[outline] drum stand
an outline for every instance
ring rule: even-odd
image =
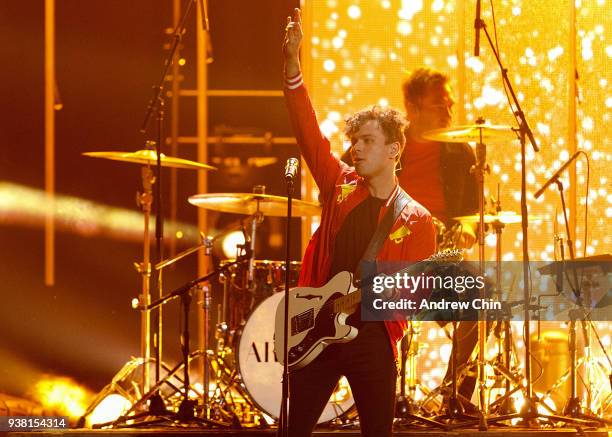
[[[485,248],[484,235],[485,225],[484,216],[485,212],[484,185],[485,174],[490,172],[489,166],[486,162],[486,146],[483,142],[482,133],[482,129],[479,132],[479,140],[476,146],[476,163],[470,170],[476,177],[478,187],[479,209],[480,218],[479,223],[478,243],[479,249],[479,274],[484,277]],[[477,386],[478,384],[479,428],[480,431],[486,431],[488,427],[486,420],[487,408],[485,401],[486,394],[485,367],[486,325],[486,310],[478,316],[478,369]],[[484,119],[480,118],[476,120],[476,124],[484,124]],[[484,298],[484,290],[481,290],[480,297]]]
[[[498,302],[502,302],[501,320],[496,320],[500,327],[499,331],[503,336],[503,342],[500,336],[498,343],[498,354],[497,359],[494,365],[494,369],[504,377],[504,384],[505,388],[504,395],[488,407],[491,409],[499,404],[497,412],[502,415],[512,414],[516,412],[510,395],[519,390],[520,380],[511,372],[512,366],[511,358],[512,344],[512,331],[510,321],[512,317],[510,304],[503,303],[502,292],[502,232],[506,225],[498,219],[491,223],[496,235],[496,291]],[[494,201],[496,214],[502,211],[500,196],[500,186],[498,183],[497,190],[497,200]],[[511,390],[511,382],[515,382],[516,390]]]
[[[247,255],[245,255],[245,259],[240,259],[197,279],[191,281],[145,307],[140,305],[141,310],[158,308],[177,297],[181,297],[182,307],[183,328],[180,338],[183,355],[183,361],[180,366],[174,369],[173,374],[181,365],[183,369],[183,398],[176,413],[170,414],[166,412],[160,413],[147,412],[135,415],[129,415],[135,408],[136,404],[125,414],[115,421],[108,424],[103,424],[99,426],[134,426],[130,424],[124,425],[129,421],[144,417],[151,417],[155,419],[137,423],[135,426],[145,426],[163,423],[182,424],[186,423],[228,428],[232,426],[241,427],[237,418],[230,423],[216,421],[205,417],[201,418],[195,416],[197,402],[189,398],[189,394],[193,389],[190,384],[189,363],[193,357],[197,356],[202,352],[191,354],[189,348],[190,337],[189,324],[189,316],[191,301],[191,291],[201,283],[206,282],[226,269],[245,260]],[[156,393],[162,381],[158,382],[138,403],[139,405]],[[207,300],[207,286],[204,286],[205,312],[209,311]],[[204,405],[203,410],[206,417],[209,412],[208,405]],[[205,399],[207,398],[208,386],[204,385]]]
[[[143,209],[144,222],[143,245],[143,261],[135,266],[137,270],[142,276],[142,291],[139,300],[146,307],[141,313],[141,357],[143,358],[142,389],[143,393],[149,391],[149,371],[150,351],[150,311],[147,309],[150,302],[150,280],[151,272],[149,222],[152,200],[152,186],[156,180],[149,165],[142,167],[142,176],[143,192],[137,194],[137,203]]]
[[[415,325],[417,323],[412,320],[409,324],[409,330],[407,335],[402,338],[401,343],[401,362],[400,379],[401,383],[400,394],[396,399],[396,404],[395,417],[400,420],[395,424],[401,427],[407,427],[413,424],[417,423],[434,426],[440,428],[445,429],[446,425],[435,420],[416,414],[419,409],[414,400],[417,382],[416,379],[416,359],[418,355],[418,344],[417,337],[420,331]],[[406,393],[406,384],[409,384],[409,394]],[[409,371],[408,383],[406,376],[407,370]]]
[[[143,210],[143,260],[139,263],[134,263],[135,268],[142,278],[141,293],[136,300],[144,307],[141,313],[140,334],[140,351],[141,359],[134,359],[124,365],[110,384],[101,392],[97,395],[95,399],[88,407],[85,414],[80,417],[78,423],[78,427],[84,427],[86,418],[99,404],[108,393],[105,393],[108,388],[116,386],[116,380],[119,376],[124,374],[124,369],[130,368],[134,364],[142,366],[141,381],[140,387],[141,393],[149,392],[150,380],[150,371],[149,367],[151,362],[150,336],[151,322],[151,313],[149,308],[150,298],[151,259],[150,246],[150,227],[149,227],[151,208],[153,201],[153,185],[157,181],[149,164],[141,168],[142,192],[137,192],[136,197],[137,205]],[[160,403],[156,397],[152,404],[152,408],[160,407]],[[146,144],[149,148],[154,142],[147,141]],[[161,408],[163,408],[163,401],[161,401]]]

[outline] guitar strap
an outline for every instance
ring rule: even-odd
[[[373,261],[378,254],[393,225],[407,204],[412,200],[403,189],[400,188],[393,202],[393,206],[388,209],[383,218],[379,223],[369,243],[369,244],[357,266],[357,270],[355,274],[355,278],[359,278],[361,275],[361,266],[364,261]]]

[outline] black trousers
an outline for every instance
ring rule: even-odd
[[[364,322],[359,330],[357,337],[348,343],[330,345],[312,362],[305,367],[290,373],[290,383],[289,437],[310,436],[315,425],[341,376],[347,376],[359,415],[362,436],[371,437],[383,437],[392,435],[396,386],[397,370],[393,351],[383,322]]]

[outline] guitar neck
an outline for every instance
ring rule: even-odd
[[[418,272],[425,272],[441,263],[455,263],[460,262],[463,258],[463,252],[460,250],[450,250],[438,253],[431,256],[425,260],[411,264],[407,267],[396,272],[400,274],[414,274]],[[361,302],[362,293],[361,289],[356,289],[358,290],[336,299],[333,303],[333,310],[336,314],[341,313],[352,314]]]
[[[346,295],[336,299],[333,303],[333,312],[337,314],[340,313],[352,314],[357,308],[357,307],[361,302],[361,289],[359,289]]]

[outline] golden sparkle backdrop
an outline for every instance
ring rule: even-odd
[[[574,147],[585,150],[591,157],[591,189],[589,211],[589,230],[586,255],[610,252],[612,240],[608,232],[612,209],[612,196],[607,171],[611,158],[610,136],[607,130],[612,104],[609,81],[612,70],[612,45],[606,41],[606,24],[612,18],[610,1],[576,1],[576,63],[571,55],[571,3],[566,0],[525,1],[521,0],[497,0],[493,2],[499,48],[502,60],[541,150],[537,155],[527,146],[527,184],[529,213],[543,217],[543,221],[530,223],[529,247],[531,260],[553,260],[554,217],[562,218],[558,192],[553,186],[537,201],[531,195],[574,153]],[[303,58],[306,80],[323,130],[332,140],[333,146],[339,153],[344,146],[341,131],[345,115],[373,103],[403,108],[400,86],[402,78],[415,67],[425,65],[447,72],[452,78],[456,96],[455,124],[473,123],[481,115],[490,123],[517,126],[505,96],[500,72],[483,32],[479,58],[473,57],[475,1],[413,0],[308,0],[304,7],[305,43]],[[488,143],[487,158],[492,170],[486,181],[486,199],[495,194],[500,183],[502,209],[520,212],[520,146],[518,140],[510,143]],[[575,240],[579,257],[584,253],[584,211],[586,180],[586,163],[580,157],[577,163],[577,185],[569,187],[569,171],[563,177],[568,204],[573,189],[577,197]],[[503,255],[505,260],[521,260],[521,226],[515,225],[505,229]],[[569,121],[571,114],[570,80],[574,69],[578,72],[577,129],[574,143]],[[483,0],[482,17],[491,36],[495,40],[491,3]],[[487,238],[487,259],[493,259],[495,238]]]
[[[571,205],[573,191],[577,205],[569,211],[576,221],[573,231],[578,256],[611,252],[610,219],[612,215],[612,196],[608,174],[611,156],[609,125],[612,101],[609,82],[612,71],[612,43],[608,40],[612,6],[609,0],[575,0],[573,12],[570,0],[482,0],[482,17],[494,41],[496,32],[501,58],[541,150],[537,155],[527,144],[527,186],[529,214],[542,216],[543,221],[529,223],[529,252],[531,260],[553,260],[555,255],[553,239],[556,226],[565,237],[558,191],[553,185],[536,201],[532,195],[577,149],[585,150],[591,158],[589,224],[585,254],[584,223],[587,166],[582,156],[576,163],[576,185],[570,186],[569,171],[563,177],[567,203]],[[305,39],[302,56],[305,79],[323,131],[331,139],[334,150],[341,154],[344,146],[341,132],[345,115],[372,104],[390,105],[403,110],[400,82],[413,68],[423,65],[445,71],[451,76],[456,99],[454,124],[468,124],[481,117],[494,124],[517,125],[504,92],[500,71],[485,36],[481,34],[480,57],[473,57],[475,0],[305,0],[303,7]],[[487,144],[487,159],[492,171],[486,180],[486,198],[496,194],[500,183],[502,208],[520,213],[520,143],[514,140],[510,143]],[[439,384],[446,369],[439,363],[449,360],[450,346],[439,328],[434,325],[423,328],[419,339],[430,347],[420,355],[418,376],[430,389]],[[503,234],[503,260],[522,260],[522,235],[519,225],[509,225]],[[609,351],[611,342],[611,323],[597,323],[604,345]],[[523,353],[522,323],[512,324],[521,362]],[[486,260],[494,260],[495,237],[488,236]],[[316,200],[316,185],[306,183],[306,193]],[[603,365],[608,366],[595,344],[592,351]],[[571,81],[577,75],[575,109]],[[567,327],[553,324],[565,333]],[[494,11],[497,30],[493,24]]]

